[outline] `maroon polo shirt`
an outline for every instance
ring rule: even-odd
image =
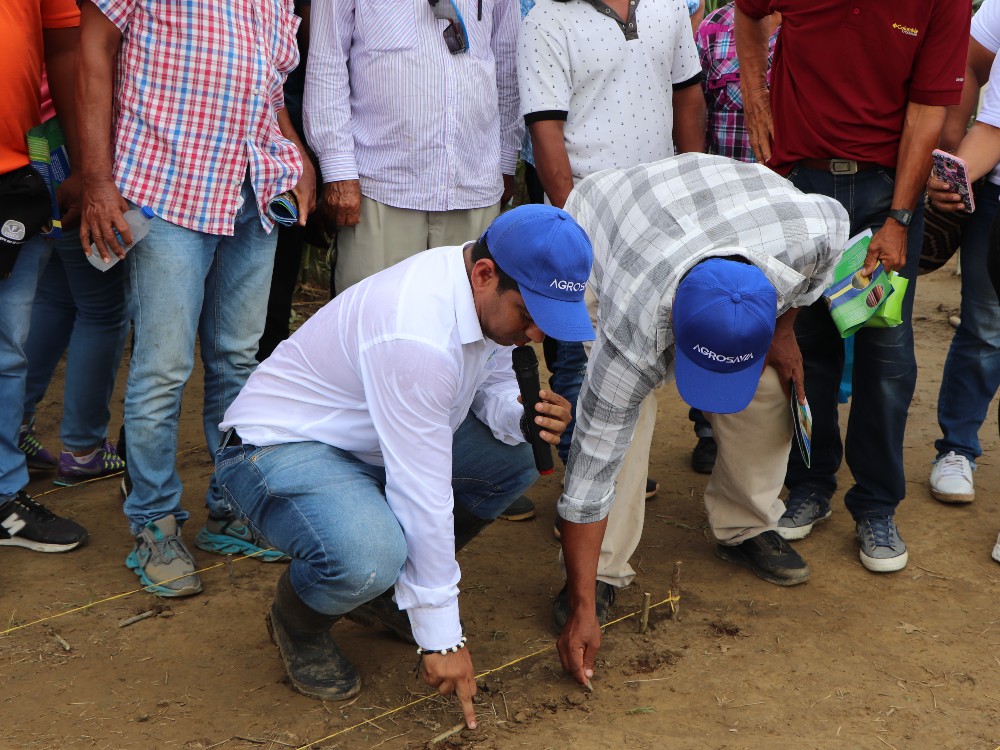
[[[767,165],[784,175],[801,159],[841,158],[873,162],[895,169],[907,102],[929,105],[952,105],[960,102],[969,37],[971,4],[963,0],[736,0],[736,5],[751,18],[761,18],[776,10],[783,15],[773,62],[771,103],[774,126],[773,156]]]

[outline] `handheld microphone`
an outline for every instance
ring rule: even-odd
[[[512,350],[512,365],[519,388],[525,414],[527,436],[532,447],[536,468],[542,476],[553,472],[553,461],[550,445],[541,438],[539,433],[540,429],[535,423],[536,412],[535,405],[539,398],[540,384],[537,358],[533,349],[529,346],[518,346]]]

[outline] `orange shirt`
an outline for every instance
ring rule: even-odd
[[[0,175],[12,171],[29,163],[25,133],[40,122],[40,85],[44,56],[43,29],[78,27],[80,15],[75,0],[3,0],[0,4],[0,73],[0,100],[3,104],[3,114],[0,118]]]

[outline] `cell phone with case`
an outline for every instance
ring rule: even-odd
[[[933,164],[932,169],[933,176],[949,184],[954,192],[959,194],[966,211],[973,212],[975,208],[972,188],[968,176],[968,170],[965,161],[950,153],[936,148],[932,153]]]

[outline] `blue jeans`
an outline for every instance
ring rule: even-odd
[[[563,433],[557,446],[557,452],[564,465],[567,461],[575,424],[575,416],[579,394],[587,368],[587,357],[583,344],[579,342],[567,342],[547,337],[543,340],[543,349],[546,365],[550,371],[549,389],[569,400],[571,411],[571,420]]]
[[[51,252],[51,243],[38,236],[23,244],[9,279],[0,280],[0,503],[27,487],[28,475],[25,456],[18,447],[20,427],[22,423],[27,363],[24,347],[28,336],[31,319],[32,304],[38,280]]]
[[[193,368],[196,335],[199,341],[204,374],[203,427],[208,450],[213,455],[221,440],[218,424],[256,366],[255,353],[264,325],[277,233],[266,233],[261,225],[252,188],[245,181],[233,237],[196,232],[154,217],[148,235],[128,253],[129,311],[134,324],[135,334],[125,400],[125,425],[128,438],[128,465],[133,488],[123,507],[133,534],[146,524],[172,514],[182,524],[190,515],[181,508],[182,484],[175,464],[182,392]],[[206,499],[211,517],[224,518],[231,514],[213,480]]]
[[[961,323],[955,333],[945,362],[938,402],[938,420],[943,437],[935,442],[938,457],[952,450],[973,462],[982,454],[978,432],[986,416],[989,405],[1000,386],[1000,302],[986,272],[991,227],[997,212],[1000,186],[988,182],[976,193],[976,209],[965,228],[961,249]]]
[[[329,616],[346,613],[392,587],[398,578],[407,557],[407,546],[400,525],[385,499],[385,467],[367,464],[346,451],[318,442],[297,442],[265,447],[246,445],[223,448],[217,453],[216,475],[228,503],[241,509],[251,524],[275,546],[292,556],[290,575],[293,587],[306,605]],[[532,452],[527,443],[510,446],[496,440],[487,426],[470,414],[456,432],[453,441],[453,487],[455,503],[480,519],[493,520],[537,479]]]
[[[841,441],[838,413],[838,391],[844,363],[844,344],[822,299],[799,313],[795,328],[804,361],[806,394],[813,414],[811,469],[806,467],[795,444],[790,451],[785,483],[791,492],[800,493],[816,490],[830,496],[836,491],[836,474],[845,455],[855,483],[845,495],[845,504],[855,520],[891,515],[906,493],[903,460],[903,440],[907,414],[917,379],[911,318],[923,228],[923,212],[921,203],[909,228],[906,266],[899,273],[910,281],[902,309],[903,324],[893,328],[862,328],[855,336],[853,392],[845,446]],[[868,228],[878,230],[885,221],[892,199],[894,183],[892,170],[877,168],[850,175],[834,175],[826,172],[797,166],[788,177],[803,192],[824,194],[840,201],[849,212],[852,235]]]
[[[23,422],[32,418],[50,383],[57,364],[68,347],[61,440],[65,450],[80,451],[96,448],[105,440],[110,414],[109,406],[125,340],[125,265],[120,263],[103,273],[94,268],[87,261],[77,232],[73,231],[54,243],[54,249],[38,283],[33,305],[30,332],[25,348],[28,364]]]

